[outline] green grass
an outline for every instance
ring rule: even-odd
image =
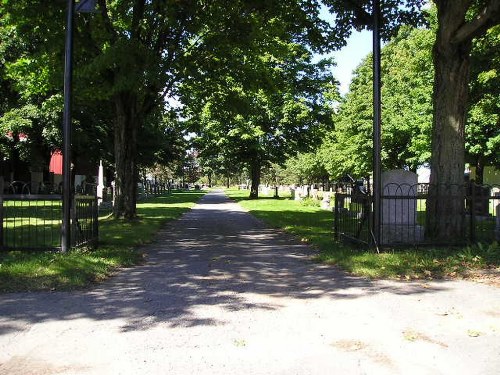
[[[334,240],[333,235],[333,212],[322,210],[307,201],[305,203],[286,199],[274,199],[266,197],[256,200],[248,200],[248,191],[236,190],[226,190],[227,194],[256,216],[274,227],[281,228],[293,234],[303,242],[308,242],[319,250],[316,261],[337,265],[348,272],[356,275],[375,278],[420,279],[451,277],[463,277],[476,270],[500,266],[500,246],[496,243],[487,246],[477,245],[464,248],[413,248],[393,250],[388,249],[379,254],[371,248],[365,247],[352,248]]]
[[[177,219],[181,214],[189,209],[205,193],[199,192],[177,192],[170,196],[152,198],[137,204],[138,220],[130,222],[108,218],[100,220],[99,230],[100,234],[98,250],[81,249],[73,250],[66,254],[47,252],[29,252],[15,251],[0,253],[0,292],[28,291],[41,290],[69,290],[77,288],[82,288],[106,278],[119,267],[126,267],[140,263],[143,258],[142,253],[137,250],[137,246],[151,241],[154,235],[166,221]]]

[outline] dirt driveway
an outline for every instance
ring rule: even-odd
[[[500,370],[500,288],[466,281],[416,282],[371,281],[346,275],[333,268],[316,264],[308,260],[313,250],[278,231],[269,229],[219,192],[206,194],[194,209],[162,230],[154,243],[147,246],[148,261],[142,266],[123,270],[116,276],[90,290],[70,292],[0,294],[0,374],[347,374],[498,374]]]

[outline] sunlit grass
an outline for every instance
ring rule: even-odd
[[[288,199],[274,199],[266,197],[261,199],[253,200],[247,199],[248,191],[236,190],[226,190],[226,193],[254,215],[274,227],[281,228],[293,234],[303,242],[307,242],[318,249],[317,261],[329,264],[334,264],[353,274],[373,278],[421,279],[465,276],[472,271],[492,267],[500,267],[500,246],[496,243],[487,246],[477,245],[461,248],[413,248],[393,250],[387,249],[379,254],[372,248],[367,247],[355,248],[347,246],[334,240],[333,229],[333,213],[312,205]]]
[[[65,254],[49,252],[26,252],[16,251],[0,253],[0,292],[44,290],[65,290],[84,287],[106,278],[119,267],[125,267],[140,263],[143,258],[142,253],[137,250],[137,246],[151,241],[154,235],[166,222],[177,218],[194,205],[204,192],[177,192],[170,196],[152,198],[137,204],[138,219],[131,222],[120,220],[115,220],[110,217],[100,221],[100,237],[99,246],[97,250],[78,249]]]

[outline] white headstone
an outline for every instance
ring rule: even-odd
[[[382,198],[382,224],[415,224],[417,213],[417,198],[416,200],[418,178],[416,174],[412,172],[404,170],[391,170],[382,173],[381,179],[382,183],[382,196],[389,196],[394,198]]]
[[[325,192],[323,196],[323,198],[321,202],[321,208],[323,209],[330,210],[330,206],[331,202],[330,193],[326,192]]]
[[[101,203],[103,198],[104,180],[104,175],[102,161],[101,159],[100,164],[98,170],[98,176],[97,195],[99,203],[100,204]]]
[[[401,170],[390,170],[382,173],[382,243],[388,244],[401,243],[411,244],[421,242],[424,237],[424,228],[417,224],[417,193],[418,179],[417,174],[409,171]]]

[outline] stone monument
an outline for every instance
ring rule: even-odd
[[[423,228],[417,222],[417,197],[418,177],[415,173],[404,170],[391,170],[382,173],[382,211],[381,224],[382,222],[381,241],[384,244],[393,244],[397,243],[406,244],[411,244],[423,241]]]

